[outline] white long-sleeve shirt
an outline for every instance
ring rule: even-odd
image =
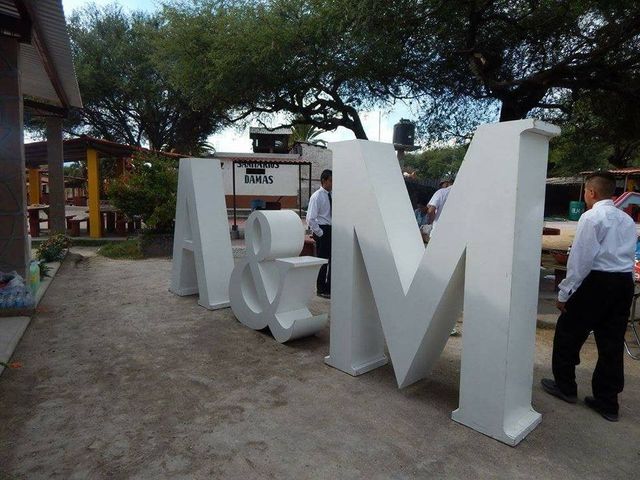
[[[329,199],[330,193],[321,186],[310,198],[306,218],[307,224],[313,233],[319,237],[323,236],[323,232],[319,225],[331,225],[331,203]]]
[[[559,302],[566,302],[577,289],[592,270],[608,272],[630,272],[634,271],[637,236],[636,225],[630,216],[615,206],[612,200],[603,200],[594,204],[593,208],[582,215],[579,220],[575,238],[569,256],[567,267],[567,277],[560,283],[558,298]]]

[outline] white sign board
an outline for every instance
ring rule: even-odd
[[[280,164],[267,161],[261,161],[256,160],[248,163],[235,163],[235,175],[236,195],[258,196],[298,196],[299,182],[298,178],[299,168],[298,164]],[[224,179],[225,195],[233,195],[233,161],[221,158],[223,178]]]

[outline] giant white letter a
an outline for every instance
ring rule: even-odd
[[[172,267],[170,291],[181,296],[199,293],[199,304],[210,310],[229,307],[228,285],[234,265],[226,209],[221,168],[218,159],[204,159],[190,158],[180,160]]]
[[[383,348],[385,339],[400,388],[425,377],[441,354],[453,325],[464,307],[464,327],[459,406],[452,419],[513,446],[519,442],[540,422],[541,416],[531,408],[531,396],[545,183],[549,137],[559,134],[559,128],[532,119],[481,126],[476,132],[428,247],[424,249],[400,169],[391,145],[357,140],[330,144],[334,158],[331,336],[329,364],[355,376],[387,363]]]

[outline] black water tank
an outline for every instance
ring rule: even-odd
[[[414,145],[415,124],[409,120],[405,119],[401,119],[398,123],[394,125],[393,144],[405,145],[412,146]]]

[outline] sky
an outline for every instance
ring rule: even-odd
[[[393,130],[393,125],[403,118],[415,120],[416,115],[412,113],[410,107],[402,102],[388,109],[359,113],[369,140],[392,142]],[[229,127],[214,134],[208,140],[218,152],[250,152],[251,150],[248,128],[242,129],[235,127]],[[160,7],[160,2],[156,0],[119,0],[118,3],[128,10],[140,10],[153,11]],[[340,127],[336,131],[323,133],[319,138],[329,142],[353,139],[354,135],[350,130]],[[91,2],[85,0],[62,0],[64,10],[67,16],[75,9],[83,7]],[[94,4],[101,5],[114,3],[114,0],[92,0]],[[277,121],[270,126],[277,126]]]

